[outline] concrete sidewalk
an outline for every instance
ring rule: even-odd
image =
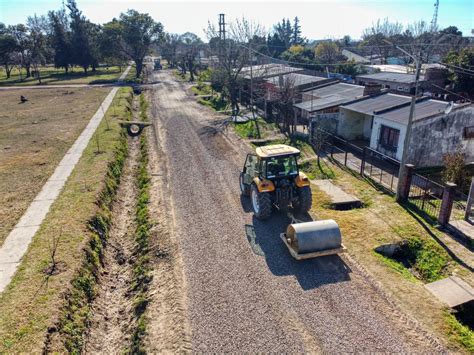
[[[7,287],[16,271],[34,236],[40,227],[51,206],[59,195],[66,181],[69,177],[83,153],[88,144],[113,100],[118,88],[114,87],[106,97],[81,134],[65,155],[55,170],[14,228],[8,235],[0,249],[0,293]],[[129,66],[120,77],[120,82],[127,75],[131,67]]]

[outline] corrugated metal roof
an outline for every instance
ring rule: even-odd
[[[376,111],[384,110],[389,108],[398,106],[402,104],[407,103],[411,101],[410,97],[388,93],[368,98],[346,105],[341,106],[346,109],[369,115],[372,115]]]
[[[292,85],[298,86],[331,80],[325,77],[321,77],[303,74],[295,73],[288,73],[282,75],[284,81],[289,80],[294,84]],[[279,74],[278,76],[274,76],[265,80],[265,81],[274,85],[277,86],[279,85]]]
[[[250,66],[242,68],[240,75],[247,79],[250,79],[252,73],[252,78],[265,78],[274,76],[284,74],[301,71],[304,69],[284,65],[282,64],[271,63],[269,64],[255,65],[251,67]]]
[[[363,75],[359,75],[355,78],[365,80],[376,80],[393,82],[400,83],[415,83],[415,75],[413,74],[400,73],[390,72],[383,72],[379,73]],[[424,81],[424,77],[420,76],[420,81]]]
[[[308,91],[305,92],[305,95],[312,95],[313,99],[302,102],[295,105],[294,106],[309,112],[314,112],[331,107],[338,106],[342,104],[353,100],[363,95],[364,90],[363,86],[354,85],[343,83],[336,83]]]
[[[443,114],[449,103],[445,102],[436,100],[429,100],[422,101],[415,104],[414,121],[439,114]],[[408,106],[388,111],[389,112],[381,113],[379,116],[385,119],[401,123],[407,123],[410,110],[409,104]]]

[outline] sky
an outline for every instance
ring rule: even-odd
[[[254,20],[264,26],[267,31],[284,17],[292,19],[297,15],[300,20],[303,36],[312,39],[342,38],[346,34],[355,39],[360,38],[362,31],[378,19],[388,18],[392,22],[397,21],[405,25],[421,20],[430,23],[433,16],[435,0],[300,0],[294,1],[247,0],[237,1],[229,0],[209,1],[187,0],[76,0],[79,7],[87,18],[96,23],[105,23],[130,8],[148,13],[157,21],[162,23],[166,31],[176,33],[193,32],[206,40],[204,31],[209,21],[217,23],[219,13],[225,13],[227,22],[237,18],[244,17]],[[62,5],[62,0],[0,0],[0,22],[7,24],[25,23],[28,16],[35,14],[42,15],[51,10],[59,9]],[[455,25],[466,35],[470,35],[474,25],[474,0],[440,0],[438,22],[440,28]]]

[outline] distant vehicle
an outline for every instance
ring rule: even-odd
[[[155,59],[154,66],[154,70],[162,70],[162,66],[160,60],[161,59]]]

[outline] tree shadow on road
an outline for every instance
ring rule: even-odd
[[[319,287],[326,284],[331,284],[350,280],[351,268],[337,255],[325,256],[316,258],[298,261],[291,256],[287,248],[281,240],[279,234],[286,231],[287,225],[291,223],[291,219],[283,212],[275,211],[268,220],[262,221],[254,217],[251,225],[245,225],[245,229],[246,235],[253,252],[257,255],[264,257],[270,271],[276,276],[283,276],[294,275],[303,290],[308,290]],[[243,208],[247,211],[250,207],[250,200],[242,198],[241,200]],[[311,217],[308,214],[295,216],[302,221],[312,221]]]

